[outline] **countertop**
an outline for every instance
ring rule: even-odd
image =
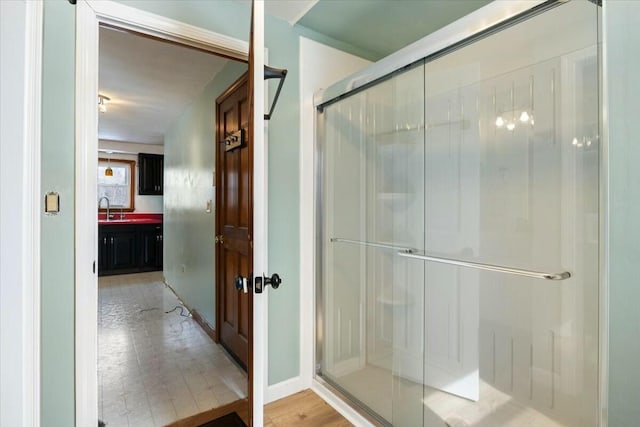
[[[162,224],[163,220],[163,214],[159,213],[124,213],[122,220],[120,217],[120,212],[116,210],[110,212],[112,219],[108,220],[106,218],[106,213],[102,212],[98,213],[98,225],[115,225],[138,224]]]

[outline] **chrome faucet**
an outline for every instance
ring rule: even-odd
[[[108,197],[104,196],[98,200],[98,208],[100,208],[100,205],[103,199],[106,200],[107,204],[106,219],[108,222],[110,218],[110,202]]]

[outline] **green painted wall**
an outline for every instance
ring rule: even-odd
[[[640,418],[640,370],[637,365],[640,358],[640,287],[636,271],[640,256],[638,248],[640,237],[640,148],[638,137],[640,133],[640,122],[636,119],[640,111],[640,55],[637,50],[640,45],[640,1],[605,0],[604,5],[604,22],[608,73],[609,105],[607,116],[609,125],[610,219],[610,266],[609,277],[610,295],[609,314],[610,318],[609,367],[609,426],[616,427],[638,425]]]
[[[45,1],[44,6],[44,27],[42,101],[42,192],[55,191],[60,194],[61,212],[56,216],[42,216],[41,227],[42,238],[41,247],[42,266],[41,299],[41,422],[43,427],[74,426],[74,152],[75,8],[65,1]]]
[[[267,16],[265,20],[265,43],[269,50],[267,63],[276,67],[289,69],[286,80],[272,118],[269,122],[269,147],[268,151],[269,189],[268,207],[269,215],[268,246],[268,260],[269,270],[266,274],[279,273],[284,283],[277,291],[269,289],[268,304],[268,385],[274,384],[299,375],[299,355],[300,336],[299,323],[299,280],[300,276],[299,265],[299,235],[299,201],[300,173],[299,169],[300,141],[299,49],[299,34],[294,28],[282,21]],[[268,91],[271,97],[275,91],[275,81]]]
[[[217,97],[247,70],[247,65],[239,62],[229,62],[206,87],[202,93],[171,127],[165,135],[164,229],[164,277],[185,303],[196,310],[213,328],[215,324],[215,247],[214,243],[215,223],[214,211],[207,214],[205,210],[207,199],[215,203],[215,195],[212,182],[215,165],[215,105]]]

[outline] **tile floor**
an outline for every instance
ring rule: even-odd
[[[219,345],[215,344],[192,318],[181,316],[180,309],[164,314],[180,304],[176,296],[163,282],[161,272],[103,277],[99,278],[98,350],[99,417],[110,427],[131,426],[162,426],[175,421],[231,402],[246,396],[247,375],[235,364]]]

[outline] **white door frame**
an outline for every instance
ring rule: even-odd
[[[75,207],[75,403],[76,426],[95,425],[98,415],[97,350],[97,278],[94,268],[97,257],[97,187],[98,113],[96,97],[98,92],[98,51],[99,23],[106,23],[242,60],[248,60],[248,42],[110,1],[81,0],[77,2],[76,27],[76,55],[75,190],[76,194]],[[267,152],[264,144],[265,136],[259,131],[254,136],[254,183],[262,183],[254,186],[254,271],[264,271],[266,266],[267,222],[266,198]],[[255,425],[261,425],[264,396],[266,347],[266,298],[256,297],[254,301],[254,339],[254,359],[253,410]],[[254,120],[258,129],[263,123],[264,81],[262,72],[264,61],[264,4],[257,0],[254,18],[254,33],[256,60],[254,67],[261,71],[255,74]]]
[[[264,120],[265,87],[264,78],[265,53],[264,40],[264,0],[258,0],[253,2],[253,83],[253,154],[254,158],[253,169],[253,277],[267,273],[268,261],[268,154],[267,138],[268,122]],[[253,426],[263,426],[263,407],[268,368],[267,361],[267,321],[268,317],[267,304],[268,292],[265,288],[263,295],[253,293],[253,384],[249,385],[253,387]]]
[[[43,35],[43,1],[23,1],[17,2],[3,2],[1,6],[3,45],[0,49],[3,66],[1,98],[2,122],[0,149],[2,160],[0,183],[0,226],[2,237],[0,241],[0,355],[0,425],[40,426],[40,320],[41,310],[40,297],[41,281],[40,277],[41,191],[41,99]]]

